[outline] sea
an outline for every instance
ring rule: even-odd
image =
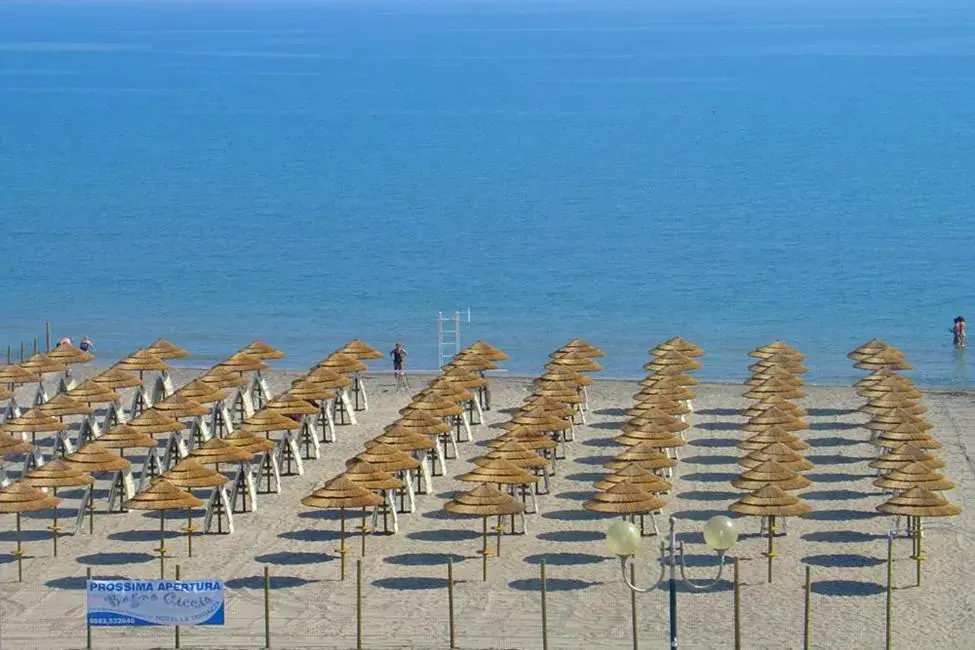
[[[305,368],[355,336],[386,351],[402,340],[415,371],[438,366],[438,317],[459,314],[461,344],[484,339],[508,351],[507,373],[537,375],[551,350],[578,336],[604,349],[605,377],[640,377],[650,346],[679,334],[707,349],[701,379],[736,382],[746,375],[750,348],[781,338],[806,353],[811,383],[847,384],[861,376],[845,353],[874,336],[902,348],[916,368],[909,375],[925,386],[965,388],[973,382],[975,350],[954,350],[949,329],[955,315],[975,317],[972,274],[975,186],[975,3],[943,0],[758,1],[712,0],[469,0],[5,2],[0,3],[0,300],[0,347],[43,346],[45,321],[56,338],[91,336],[102,361],[117,358],[162,336],[193,351],[189,364],[208,365],[257,338],[288,352],[280,367]]]

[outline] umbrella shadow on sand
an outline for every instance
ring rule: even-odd
[[[835,596],[871,596],[883,593],[887,590],[883,585],[869,581],[839,580],[826,580],[824,581],[815,581],[811,583],[811,589],[813,593],[822,595]]]
[[[885,563],[885,561],[875,557],[859,554],[825,554],[821,555],[816,555],[803,558],[803,562],[812,566],[835,568],[859,568],[876,566]]]
[[[298,541],[317,542],[328,542],[337,541],[341,538],[341,534],[339,530],[323,529],[302,529],[304,530],[286,531],[281,533],[277,536],[283,539]]]
[[[269,577],[270,588],[274,589],[295,588],[310,584],[321,582],[320,580],[311,580],[302,578],[295,576],[287,576],[275,575],[272,573]],[[264,575],[255,575],[250,577],[236,578],[229,580],[224,583],[225,587],[229,589],[247,589],[258,590],[264,588]]]
[[[59,578],[53,579],[44,583],[48,587],[56,589],[71,590],[84,590],[87,586],[87,576],[66,576]],[[105,580],[110,581],[129,580],[130,578],[116,575],[102,576],[93,575],[93,580]]]
[[[543,541],[562,542],[587,542],[602,541],[605,537],[605,533],[601,531],[575,530],[560,530],[540,533],[536,534],[536,538]]]
[[[543,560],[549,565],[558,566],[572,566],[594,564],[606,561],[611,558],[587,553],[557,552],[553,553],[544,553],[527,556],[524,559],[527,564],[540,565]]]
[[[446,565],[450,561],[457,563],[468,559],[467,557],[452,553],[409,553],[382,558],[385,563],[401,566],[433,566]]]
[[[158,556],[145,553],[120,552],[114,553],[102,552],[78,557],[75,559],[79,564],[83,564],[95,566],[118,566],[143,563],[153,561],[158,561]]]
[[[339,559],[335,556],[329,555],[325,553],[313,552],[305,552],[281,551],[262,555],[254,557],[254,560],[262,564],[285,565],[293,565],[312,564],[329,562]]]
[[[594,582],[577,579],[553,578],[547,578],[546,583],[546,590],[550,592],[580,590],[604,584],[601,582]],[[528,579],[520,579],[509,582],[508,586],[513,589],[521,591],[537,592],[541,591],[541,578],[530,578]]]
[[[447,578],[423,576],[411,576],[407,577],[393,577],[378,579],[370,583],[374,586],[385,589],[406,591],[419,590],[445,589],[449,586]],[[454,580],[455,584],[462,581]]]
[[[470,529],[459,529],[440,529],[411,532],[407,534],[407,538],[418,541],[433,542],[456,542],[476,540],[481,538],[481,532]]]
[[[862,543],[869,542],[881,539],[886,539],[886,535],[866,533],[857,531],[833,530],[828,531],[820,531],[803,534],[800,538],[805,541],[823,543]]]

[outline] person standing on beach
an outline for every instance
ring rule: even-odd
[[[407,352],[400,342],[396,342],[394,348],[390,353],[393,359],[394,372],[394,376],[398,378],[402,376],[403,374],[405,360],[407,356]]]
[[[953,336],[953,343],[955,347],[966,347],[967,339],[966,324],[963,316],[959,316],[954,319],[952,330]]]
[[[58,341],[58,346],[71,346],[73,342],[71,338],[69,337],[63,337]]]

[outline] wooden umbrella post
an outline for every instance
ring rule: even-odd
[[[803,644],[804,650],[810,650],[810,633],[811,635],[810,624],[811,586],[811,567],[806,564],[805,571],[804,606]]]
[[[174,647],[179,650],[181,646],[180,631],[180,626],[176,625],[174,628]],[[180,566],[177,564],[175,567],[175,580],[180,581]]]
[[[362,650],[363,646],[363,607],[362,584],[362,561],[361,559],[356,562],[356,630],[357,650]]]
[[[767,577],[767,581],[771,584],[773,577],[773,560],[775,555],[774,552],[774,537],[775,515],[769,517],[768,528],[768,545],[767,556],[768,560]]]
[[[16,552],[18,572],[18,582],[22,582],[23,578],[22,567],[22,558],[24,553],[22,549],[21,532],[21,512],[16,512],[16,530],[17,534],[16,547]]]
[[[740,585],[739,558],[735,556],[733,565],[734,571],[734,585],[733,589],[734,611],[734,646],[735,650],[741,650],[741,610]]]
[[[92,629],[91,625],[86,622],[86,650],[91,650],[92,646]],[[91,582],[92,578],[92,571],[91,567],[87,567],[86,572],[86,580]],[[86,591],[88,587],[86,582]]]
[[[89,514],[89,534],[94,535],[94,516],[95,512],[94,503],[94,485],[90,489],[88,502]]]
[[[501,549],[502,537],[505,527],[499,524],[499,525],[495,527],[496,535],[496,556],[500,558],[501,556]]]
[[[631,613],[633,650],[639,650],[639,644],[637,608],[637,591],[631,589]],[[635,564],[631,563],[630,566],[630,582],[635,585]]]
[[[346,554],[347,556],[346,539],[345,510],[344,506],[340,510],[340,546],[339,550],[340,558],[340,579],[344,582],[346,575]]]
[[[58,533],[59,529],[58,524],[58,508],[56,504],[53,508],[53,517],[51,529],[52,533],[53,557],[57,558],[58,550]],[[52,487],[52,496],[57,497],[57,487]]]
[[[482,579],[485,583],[488,578],[488,556],[489,552],[488,547],[487,521],[487,517],[483,517],[483,544],[481,554],[482,552]]]
[[[186,531],[187,533],[188,557],[191,558],[193,557],[193,547],[192,543],[194,530],[192,522],[192,508],[187,508],[188,521]]]
[[[160,578],[161,580],[165,579],[165,556],[166,552],[165,543],[165,510],[159,510],[160,516],[160,546],[158,550],[160,558]]]
[[[890,650],[892,646],[892,615],[893,593],[893,541],[894,535],[892,531],[888,534],[887,551],[887,572],[886,595],[885,646],[886,650]]]
[[[922,518],[916,516],[915,521],[916,555],[915,557],[916,569],[916,585],[920,588],[922,581],[922,561],[925,560],[922,549],[923,529]]]
[[[455,612],[454,601],[453,559],[449,557],[448,562],[448,610],[449,648],[453,650],[456,646]]]
[[[270,604],[270,582],[269,567],[265,564],[263,580],[264,596],[264,617],[265,639],[265,648],[270,650],[271,646]]]
[[[366,556],[366,536],[369,531],[369,527],[367,523],[366,510],[363,506],[362,511],[361,538],[361,556],[364,557]]]
[[[541,610],[542,640],[542,646],[543,650],[548,650],[547,617],[547,589],[546,562],[543,558],[541,562],[540,571]]]

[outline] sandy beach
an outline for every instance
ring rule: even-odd
[[[474,487],[452,477],[470,469],[469,459],[485,453],[484,441],[499,434],[498,426],[531,390],[529,378],[492,377],[493,408],[443,476],[433,478],[433,493],[419,496],[417,513],[400,516],[400,533],[371,535],[363,561],[365,648],[447,648],[447,557],[454,559],[458,646],[462,648],[542,648],[539,573],[541,559],[548,561],[549,648],[632,648],[629,592],[602,537],[612,519],[584,511],[581,504],[595,492],[591,484],[606,472],[600,465],[621,449],[611,440],[639,388],[635,382],[597,380],[591,387],[592,409],[588,426],[579,426],[547,494],[539,497],[540,514],[529,516],[527,535],[505,535],[501,558],[491,558],[489,581],[481,582],[480,519],[449,516],[441,507],[454,492]],[[802,648],[804,566],[812,566],[812,646],[820,648],[883,647],[887,537],[893,519],[874,512],[886,497],[871,484],[876,448],[867,443],[866,415],[853,411],[864,402],[849,388],[811,387],[801,405],[809,411],[810,428],[798,434],[812,446],[806,456],[816,467],[806,474],[814,485],[798,494],[814,508],[809,516],[788,520],[788,535],[778,538],[775,581],[768,585],[758,519],[739,518],[741,538],[729,554],[740,558],[743,648]],[[370,410],[358,413],[359,425],[339,427],[337,442],[322,446],[322,459],[306,461],[304,475],[284,478],[281,494],[261,495],[258,512],[237,515],[235,534],[196,536],[190,559],[175,516],[168,524],[171,568],[179,563],[184,577],[223,579],[229,591],[225,626],[182,629],[182,647],[234,648],[263,646],[263,567],[271,567],[273,648],[355,648],[355,584],[353,563],[347,581],[339,582],[337,513],[310,510],[299,499],[344,469],[344,461],[362,450],[364,441],[378,435],[429,377],[411,374],[412,392],[396,392],[390,375],[367,376]],[[84,576],[90,566],[95,577],[158,578],[158,517],[132,511],[96,517],[96,531],[62,536],[57,559],[51,556],[49,511],[24,517],[25,582],[16,583],[13,515],[0,520],[0,648],[82,648],[85,644]],[[959,517],[926,522],[924,584],[916,588],[909,540],[895,541],[894,647],[969,647],[973,607],[971,558],[975,552],[975,471],[969,451],[975,401],[970,393],[926,391],[924,399],[947,475],[957,486],[945,496],[965,509]],[[741,385],[704,384],[696,388],[695,410],[664,515],[676,515],[691,577],[712,577],[717,560],[703,543],[700,526],[743,494],[728,483],[738,472],[739,410],[746,405]],[[680,646],[686,648],[733,647],[731,568],[717,588],[706,593],[679,593]],[[667,593],[665,587],[637,596],[640,648],[664,647],[667,633]],[[93,648],[172,648],[171,628],[95,628]],[[648,537],[637,561],[637,580],[644,585],[659,578],[659,537]],[[283,390],[300,372],[265,372],[273,392]],[[63,520],[74,515],[80,492],[61,491]],[[178,368],[171,373],[178,387],[202,372]],[[101,476],[96,497],[102,509],[109,482]],[[352,531],[350,560],[359,559],[358,531]],[[74,373],[80,378],[98,370],[79,366]],[[8,461],[8,472],[15,478],[21,463]]]

